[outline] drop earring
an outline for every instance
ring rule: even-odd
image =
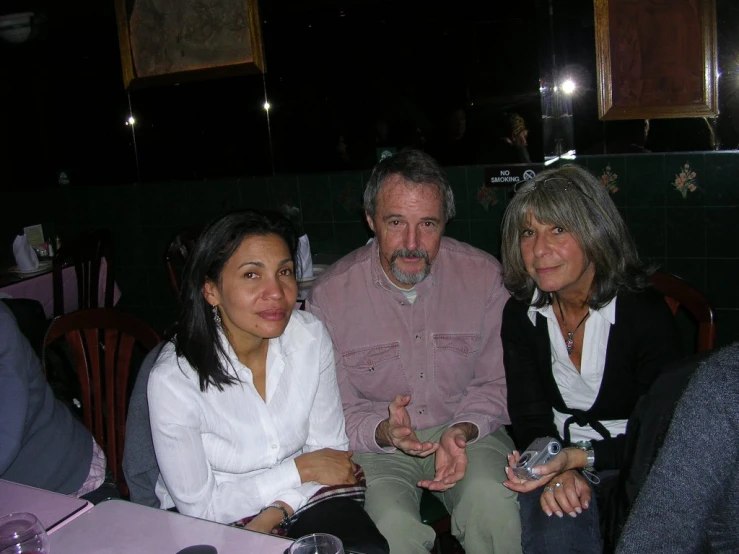
[[[220,326],[222,322],[222,320],[217,306],[213,304],[212,309],[213,307],[213,318],[216,324]]]

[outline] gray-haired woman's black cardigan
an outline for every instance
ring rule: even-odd
[[[629,418],[640,396],[646,392],[658,375],[663,365],[683,356],[680,335],[673,315],[663,297],[649,288],[641,293],[620,293],[616,299],[615,324],[610,328],[604,373],[599,393],[592,407],[579,415],[589,422]],[[554,422],[553,408],[564,413],[572,412],[563,401],[552,372],[550,342],[546,317],[536,313],[536,325],[532,324],[528,314],[528,305],[512,298],[505,305],[501,333],[504,350],[504,359],[508,390],[508,408],[512,423],[514,442],[521,451],[536,438],[545,436],[560,437]],[[593,442],[596,470],[619,469],[623,461],[625,441],[625,434]]]

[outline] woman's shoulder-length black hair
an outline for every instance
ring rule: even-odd
[[[297,233],[289,220],[277,213],[253,211],[249,210],[230,213],[214,220],[207,225],[198,238],[184,268],[180,296],[180,314],[171,335],[178,357],[184,357],[198,375],[200,388],[204,392],[211,384],[222,391],[224,386],[234,384],[238,379],[222,365],[227,356],[220,338],[219,326],[214,320],[212,307],[206,300],[203,293],[204,284],[209,281],[220,285],[222,272],[225,265],[246,238],[253,236],[277,235],[285,241],[293,261],[295,263],[298,243]]]

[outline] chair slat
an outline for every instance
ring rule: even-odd
[[[93,424],[92,431],[97,440],[98,436],[104,442],[97,442],[105,450],[105,434],[103,418],[103,407],[105,399],[103,395],[103,374],[101,371],[100,348],[99,344],[100,336],[98,328],[86,328],[82,331],[85,341],[86,356],[89,361],[89,365],[87,369],[91,385],[92,394],[90,409],[93,413]]]

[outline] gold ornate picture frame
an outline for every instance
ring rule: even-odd
[[[718,113],[718,82],[715,0],[595,0],[595,20],[599,119],[604,120],[695,117],[715,117]]]
[[[115,0],[123,80],[125,89],[225,76],[265,72],[265,67],[260,20],[257,0]]]

